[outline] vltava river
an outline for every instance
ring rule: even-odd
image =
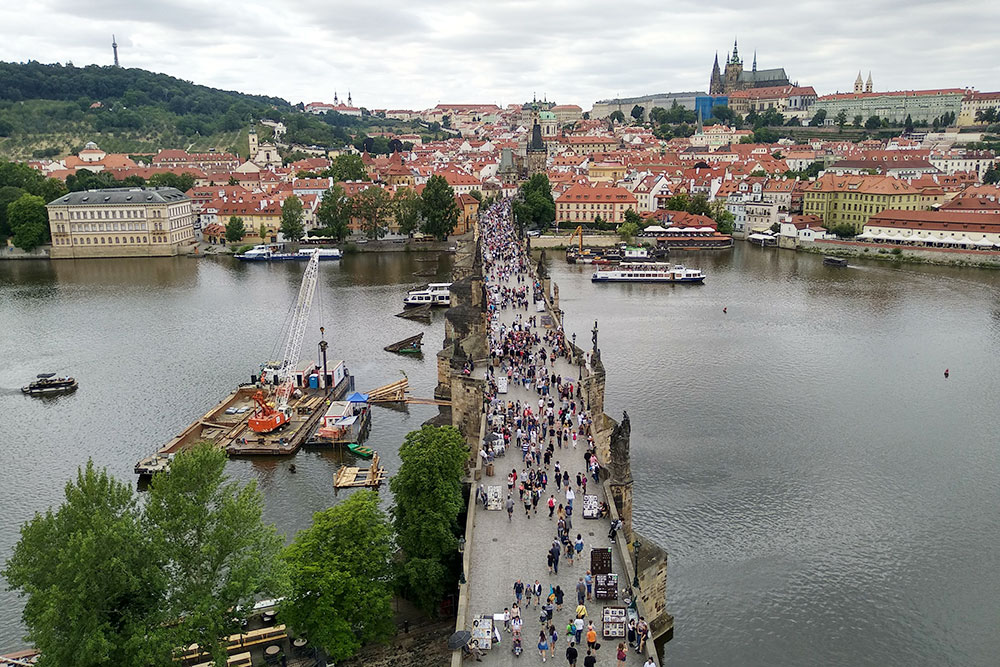
[[[549,267],[559,287],[568,330],[587,344],[595,317],[607,376],[607,411],[617,418],[627,408],[633,423],[632,450],[638,528],[671,551],[667,601],[676,618],[675,639],[665,646],[665,661],[678,665],[802,665],[806,664],[993,665],[1000,646],[996,629],[1000,550],[1000,467],[995,400],[1000,384],[1000,274],[976,270],[866,263],[841,269],[823,266],[819,257],[738,245],[733,251],[675,258],[708,272],[704,286],[591,285],[589,267],[569,266],[553,255]],[[302,265],[244,266],[227,259],[170,259],[0,263],[0,455],[2,459],[0,554],[8,555],[23,521],[61,500],[62,487],[88,457],[132,483],[132,465],[218,401],[274,351],[301,275]],[[346,359],[361,391],[408,375],[415,396],[430,396],[435,382],[434,354],[443,336],[441,314],[428,326],[395,318],[404,291],[430,279],[412,274],[436,266],[444,277],[451,260],[417,261],[421,254],[356,255],[323,266],[306,349],[314,349],[320,324],[326,325],[332,358]],[[298,473],[289,473],[287,459],[233,460],[229,471],[240,480],[256,479],[266,497],[266,516],[288,535],[309,524],[311,513],[336,502],[331,478],[340,461],[333,452],[302,451],[294,458]],[[411,406],[407,412],[376,410],[370,443],[382,454],[390,474],[398,468],[397,449],[406,433],[437,412],[430,406]],[[47,401],[25,398],[17,389],[35,374],[46,371],[72,373],[82,382],[76,395]],[[0,592],[0,650],[21,647],[20,604],[12,592]],[[425,359],[413,360],[382,352],[383,345],[425,331]]]

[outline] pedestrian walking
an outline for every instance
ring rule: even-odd
[[[503,615],[504,619],[504,630],[508,632],[510,631],[510,626],[511,614],[509,608],[505,607]]]
[[[584,546],[584,542],[581,534],[578,534],[575,541],[574,546],[577,557],[581,557]]]
[[[516,600],[515,607],[521,603],[522,597],[525,591],[525,586],[519,578],[513,585],[513,590]],[[529,596],[529,605],[530,603],[530,594]]]
[[[628,648],[624,642],[619,642],[616,655],[617,661],[617,667],[624,667],[626,663]]]
[[[558,637],[555,626],[551,624],[548,626],[549,638],[550,652],[550,657],[554,658]]]
[[[569,667],[576,667],[577,663],[578,651],[575,645],[575,642],[571,640],[566,650],[566,659]]]
[[[555,601],[557,609],[561,611],[564,599],[564,592],[558,584],[554,591]]]
[[[508,495],[506,502],[506,506],[508,517],[509,522],[511,522],[514,508],[514,502],[511,495]]]
[[[536,599],[536,604],[541,605],[542,590],[542,586],[536,578],[533,588],[533,594]]]
[[[543,662],[545,662],[547,653],[549,647],[547,639],[544,631],[540,631],[537,647],[541,656]]]
[[[584,659],[584,667],[596,667],[596,658],[594,654],[592,649],[588,648],[586,657]]]
[[[576,591],[577,595],[578,605],[584,604],[585,598],[587,592],[587,588],[583,577],[580,577],[578,582],[576,586]]]
[[[629,622],[626,635],[627,641],[630,646],[635,647],[637,643],[636,622],[633,618]]]
[[[592,600],[592,590],[593,578],[589,569],[585,574],[584,579],[586,586],[587,599],[588,601]]]
[[[582,646],[582,642],[584,626],[584,619],[577,617],[574,622],[575,640],[577,644]]]
[[[554,499],[554,495],[550,495],[550,497],[547,502],[549,510],[549,517],[551,521],[555,510],[556,503]]]
[[[588,649],[596,650],[597,637],[597,633],[592,623],[588,627],[586,635],[587,641]]]

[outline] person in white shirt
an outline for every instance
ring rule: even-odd
[[[575,498],[575,494],[571,486],[567,485],[566,490],[566,500],[567,504],[571,505]]]

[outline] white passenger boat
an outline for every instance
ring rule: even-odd
[[[236,259],[243,261],[308,261],[314,254],[318,254],[320,261],[337,260],[342,258],[342,252],[337,248],[304,248],[295,253],[283,252],[279,246],[271,244],[256,245],[245,253],[235,255]]]
[[[450,291],[451,283],[431,283],[424,287],[409,291],[404,299],[404,306],[417,306],[426,305],[447,307],[450,306]]]
[[[628,263],[618,266],[599,269],[592,275],[592,282],[645,282],[668,283],[700,283],[704,281],[705,275],[701,270],[687,268],[681,265],[672,265],[665,263]]]

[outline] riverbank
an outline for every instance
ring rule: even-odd
[[[812,242],[800,242],[797,251],[841,257],[854,257],[887,261],[995,269],[1000,268],[1000,252],[956,249],[948,248],[920,248],[916,247],[842,240],[819,240]]]

